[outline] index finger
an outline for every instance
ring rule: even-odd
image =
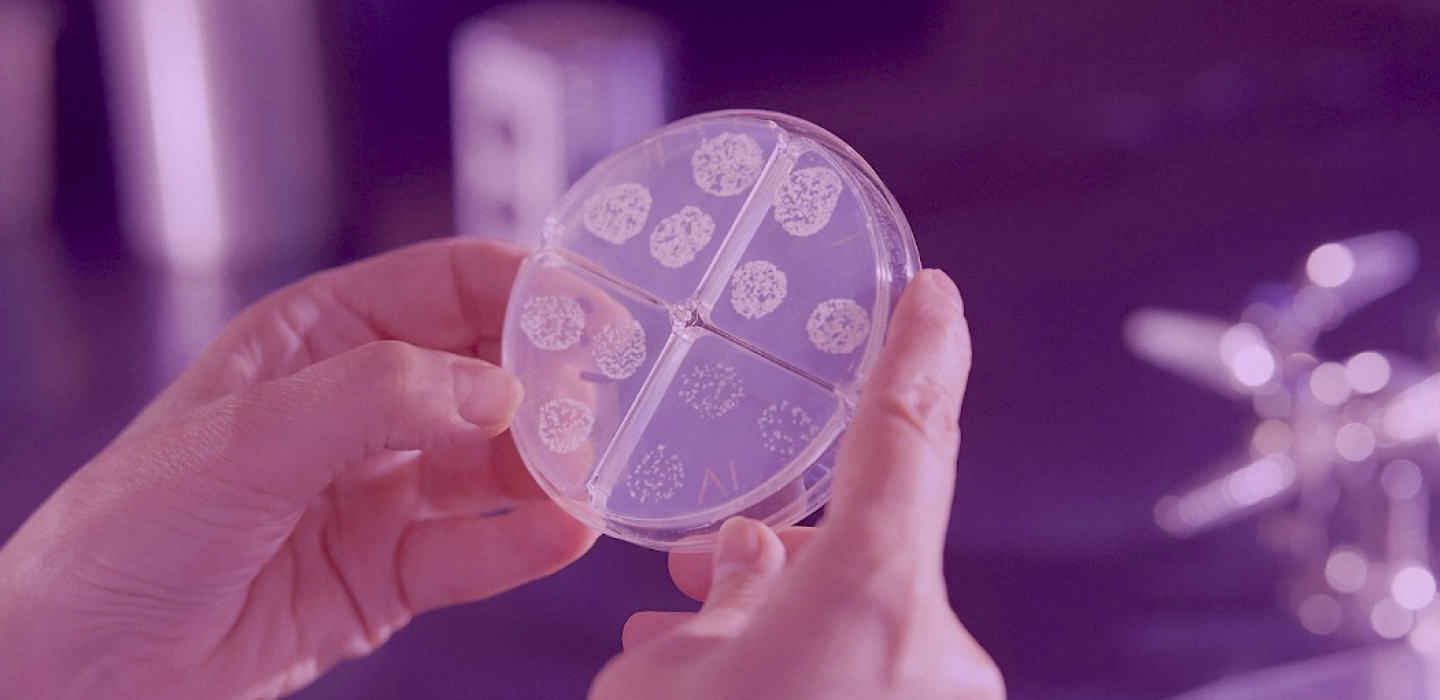
[[[923,270],[912,280],[893,314],[885,348],[859,400],[856,415],[843,439],[834,476],[835,486],[824,528],[851,553],[876,553],[881,561],[907,560],[906,553],[939,559],[947,530],[959,442],[958,420],[972,359],[970,336],[960,296],[953,282],[940,270]]]
[[[452,238],[423,242],[309,276],[260,300],[231,321],[190,370],[157,401],[148,412],[164,414],[168,406],[194,404],[258,382],[287,376],[310,365],[371,342],[393,340],[498,362],[498,348],[509,291],[525,251],[497,241]]]
[[[481,352],[500,338],[507,299],[524,250],[495,241],[471,239],[441,239],[416,244],[313,275],[262,299],[229,325],[214,349],[223,353],[240,344],[265,352],[265,361],[283,365],[288,351],[305,355],[298,364],[311,364],[372,341],[397,340],[423,347],[498,360]]]
[[[315,275],[278,294],[282,302],[289,297],[316,296],[335,305],[311,329],[322,343],[325,335],[342,330],[347,323],[359,323],[367,340],[399,340],[431,349],[461,351],[500,337],[507,299],[524,252],[521,248],[494,241],[452,238],[423,242]]]

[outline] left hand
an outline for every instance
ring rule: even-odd
[[[308,278],[259,302],[230,324],[212,347],[102,452],[69,479],[0,551],[0,697],[267,699],[300,689],[340,659],[369,653],[419,612],[494,595],[557,570],[587,551],[595,535],[552,503],[528,476],[505,432],[521,393],[517,380],[494,365],[505,304],[521,253],[498,244],[470,239],[430,242]]]

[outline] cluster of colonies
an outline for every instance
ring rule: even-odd
[[[666,445],[660,444],[646,454],[632,470],[627,486],[630,496],[640,503],[665,501],[673,497],[684,485],[685,470],[682,462],[677,455],[670,453]]]
[[[719,418],[737,406],[745,395],[743,384],[735,368],[720,361],[713,360],[694,366],[681,377],[678,396],[701,417],[707,419]],[[681,459],[662,443],[643,456],[632,469],[626,483],[626,487],[632,499],[642,504],[664,502],[675,496],[684,486],[687,472]],[[815,437],[821,427],[803,408],[783,400],[771,404],[761,412],[757,426],[762,445],[766,450],[786,458],[793,457]]]
[[[741,194],[752,188],[766,161],[760,144],[747,135],[726,133],[703,141],[691,157],[692,176],[699,189],[722,198]],[[844,186],[840,177],[830,168],[819,166],[794,170],[780,188],[773,206],[773,217],[787,233],[799,237],[813,236],[829,224]],[[618,246],[641,234],[649,219],[654,198],[644,185],[627,182],[603,187],[584,202],[582,220],[588,233]],[[532,297],[521,308],[520,327],[532,344],[541,350],[566,350],[578,343],[584,333],[584,311],[578,301],[562,294]],[[663,267],[674,269],[690,264],[713,238],[717,223],[698,206],[688,205],[660,220],[649,236],[649,254]],[[838,298],[819,302],[808,317],[805,328],[809,341],[820,351],[836,354],[854,352],[869,334],[867,311],[852,299]],[[759,319],[775,311],[787,297],[787,274],[771,261],[755,260],[740,265],[731,276],[730,304],[742,318]],[[736,407],[746,394],[734,367],[714,361],[694,367],[682,378],[678,395],[703,418],[718,418]],[[626,379],[639,369],[646,357],[644,329],[637,321],[629,320],[606,324],[589,340],[590,354],[600,372],[612,379]],[[580,401],[559,397],[539,408],[539,437],[553,453],[570,453],[583,445],[595,423],[592,410]],[[766,408],[757,421],[763,448],[785,457],[793,456],[818,433],[819,425],[801,408],[783,400]],[[631,472],[627,488],[640,503],[669,500],[683,486],[685,470],[680,458],[662,445],[643,456]]]
[[[520,328],[534,346],[540,349],[555,351],[567,350],[579,343],[584,333],[585,311],[576,299],[563,295],[541,295],[527,300],[521,309]],[[631,318],[606,323],[589,340],[589,354],[602,375],[613,380],[625,379],[637,372],[646,359],[644,326]],[[561,454],[571,452],[579,448],[589,436],[595,421],[592,409],[583,402],[567,398],[556,398],[539,407],[539,438],[548,449]]]
[[[793,170],[780,188],[772,208],[774,218],[788,234],[807,238],[821,231],[831,220],[844,187],[841,178],[832,168],[817,166]],[[724,197],[740,195],[752,188],[765,163],[765,152],[752,137],[742,134],[724,133],[705,141],[691,154],[692,179],[703,192]],[[619,246],[641,233],[649,219],[654,198],[643,184],[628,182],[602,187],[583,204],[582,223],[592,235]],[[717,225],[712,217],[696,205],[687,205],[658,222],[649,237],[649,254],[664,267],[674,269],[690,264],[712,239]],[[840,355],[854,351],[868,335],[869,316],[862,306],[849,299],[830,299],[815,306],[806,323],[807,336],[817,350]],[[742,264],[732,273],[730,303],[739,316],[757,320],[775,311],[787,297],[787,274],[771,261],[754,260]]]

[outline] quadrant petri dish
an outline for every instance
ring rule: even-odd
[[[511,429],[521,456],[540,485],[573,516],[608,534],[659,550],[710,550],[720,525],[731,516],[746,515],[778,528],[793,524],[818,509],[829,497],[837,447],[884,340],[891,311],[919,264],[911,232],[894,198],[858,154],[825,130],[795,117],[758,110],[702,114],[673,123],[601,161],[563,197],[547,220],[542,245],[524,262],[511,294],[502,342],[503,362],[527,388]]]

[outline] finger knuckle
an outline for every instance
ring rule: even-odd
[[[886,395],[881,402],[882,413],[901,430],[909,432],[931,444],[947,446],[959,440],[959,399],[946,381],[939,377],[928,375],[919,375],[908,379],[905,383]]]
[[[768,599],[770,591],[769,583],[756,580],[747,580],[731,586],[728,590],[724,591],[720,599],[721,606],[716,612],[728,612],[742,618],[759,609]]]
[[[386,340],[371,343],[363,347],[357,365],[345,380],[360,382],[363,409],[372,415],[377,424],[392,425],[403,421],[418,408],[426,407],[425,394],[440,385],[442,378],[437,376],[437,369],[420,349],[400,341]],[[346,391],[341,393],[356,396],[356,391]]]
[[[382,340],[366,345],[358,371],[363,379],[372,384],[371,390],[386,397],[400,399],[406,398],[414,388],[418,378],[425,373],[425,363],[418,349],[400,341]]]

